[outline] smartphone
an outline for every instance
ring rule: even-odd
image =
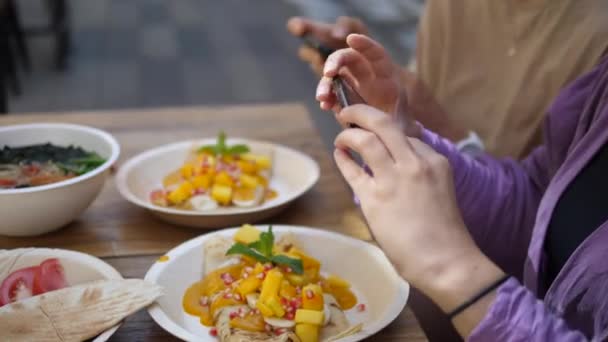
[[[312,48],[317,50],[324,60],[326,60],[330,55],[336,51],[335,49],[330,48],[326,46],[320,42],[315,38],[309,34],[305,34],[301,38],[306,45]]]
[[[366,103],[362,97],[342,78],[339,76],[335,76],[332,82],[332,90],[337,100],[339,105],[343,108],[356,104],[364,104]],[[360,128],[355,124],[350,123],[347,125],[351,128]]]

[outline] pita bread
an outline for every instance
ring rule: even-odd
[[[14,266],[21,257],[25,254],[35,249],[31,248],[19,248],[21,249],[5,250],[0,250],[0,282],[10,275],[14,271],[16,270]]]
[[[0,341],[28,341],[53,342],[57,341],[68,342],[85,340],[95,336],[118,323],[126,317],[151,303],[161,295],[161,287],[138,279],[128,280],[105,280],[66,288],[50,292],[0,307]]]

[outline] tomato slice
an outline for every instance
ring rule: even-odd
[[[19,299],[22,299],[33,295],[34,279],[39,269],[39,266],[32,266],[34,267],[29,267],[18,270],[12,273],[4,280],[0,286],[0,306],[2,306],[13,302]]]
[[[10,179],[0,178],[0,186],[5,187],[12,187],[16,186],[17,182],[14,180]]]
[[[33,293],[36,295],[63,288],[67,286],[63,267],[57,258],[52,258],[44,261],[40,264],[38,271],[35,276],[33,286]]]

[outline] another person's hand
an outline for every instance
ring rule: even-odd
[[[351,122],[362,128],[345,129],[336,139],[334,156],[339,169],[361,202],[361,208],[377,241],[403,277],[430,297],[445,311],[449,311],[501,276],[502,272],[477,248],[466,228],[456,202],[452,173],[447,159],[419,140],[405,136],[396,123],[396,118],[367,105],[354,105],[344,109],[336,115],[341,122]],[[369,175],[352,159],[347,151],[359,153],[374,175]],[[463,333],[467,334],[477,322],[461,325]],[[479,307],[481,315],[484,307]]]
[[[335,23],[324,23],[300,17],[294,17],[288,20],[287,27],[288,31],[294,36],[299,37],[309,34],[327,47],[338,50],[346,47],[346,37],[352,33],[356,33],[367,34],[368,30],[364,23],[358,19],[350,17],[338,17]],[[305,62],[309,64],[311,68],[318,76],[322,75],[324,63],[324,58],[315,49],[304,44],[300,48],[298,53],[300,58]]]

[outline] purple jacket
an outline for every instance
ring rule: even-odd
[[[497,297],[486,316],[471,334],[470,341],[565,341],[604,340],[608,338],[608,222],[604,223],[577,248],[548,290],[540,276],[543,272],[545,257],[543,247],[548,224],[560,195],[593,156],[608,140],[608,58],[604,60],[599,66],[564,89],[551,107],[545,125],[545,143],[523,161],[498,160],[485,156],[475,159],[460,154],[451,143],[428,131],[424,132],[423,140],[449,159],[453,169],[459,204],[467,225],[478,245],[489,257],[507,272],[515,276],[499,288]]]

